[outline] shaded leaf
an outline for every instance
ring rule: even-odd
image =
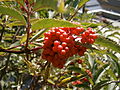
[[[107,83],[109,80],[103,80],[105,81],[101,81],[94,86],[92,90],[100,90],[101,89],[103,84]]]
[[[0,5],[0,13],[8,15],[10,15],[10,16],[15,18],[20,21],[25,25],[26,25],[26,21],[22,14],[16,10],[10,7],[8,7]]]
[[[77,67],[69,67],[68,70],[75,71],[75,72],[79,72],[80,73],[81,72],[81,68]]]
[[[110,67],[109,64],[105,64],[100,68],[98,69],[96,73],[95,73],[93,77],[95,78],[93,80],[97,83],[106,70]]]

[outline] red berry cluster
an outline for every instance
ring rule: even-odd
[[[93,38],[93,32],[92,30],[88,30],[86,31],[82,28],[69,28],[59,27],[55,27],[57,28],[53,28],[44,34],[45,38],[44,39],[44,44],[43,48],[44,48],[42,55],[42,58],[47,60],[51,62],[52,62],[53,66],[60,68],[64,68],[63,67],[67,59],[72,56],[76,54],[81,55],[79,56],[83,56],[85,51],[86,51],[87,48],[83,46],[79,45],[76,45],[76,39],[79,38],[80,38],[79,41],[81,43],[87,43],[91,44],[91,42],[83,42],[84,37],[86,39],[88,36],[89,34],[89,39],[92,40],[90,39],[94,40],[96,38]],[[84,36],[84,30],[85,32],[89,31],[89,33],[86,37],[86,33]]]
[[[86,43],[93,44],[95,40],[97,37],[95,34],[96,33],[92,31],[92,28],[89,28],[84,32],[83,33],[81,36],[82,36],[81,39],[82,37],[81,41],[82,43]]]

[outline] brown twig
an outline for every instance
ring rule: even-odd
[[[68,20],[69,21],[71,21],[76,15],[81,8],[83,6],[78,7],[78,8],[75,12]]]
[[[43,48],[41,47],[36,47],[36,48],[25,50],[12,50],[0,48],[0,52],[13,53],[18,54],[27,53],[30,54],[28,53],[33,53],[33,52],[38,50]]]

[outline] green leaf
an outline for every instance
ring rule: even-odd
[[[109,64],[104,64],[102,67],[97,70],[97,73],[96,71],[93,77],[94,77],[94,82],[97,83],[99,82],[97,81],[99,81],[101,77],[108,68],[110,67]]]
[[[46,30],[47,32],[47,29],[42,29],[44,30],[41,30],[34,35],[30,40],[30,42],[34,41],[35,40],[41,36]]]
[[[109,52],[108,54],[107,52],[108,57],[109,55],[112,60],[112,61],[110,62],[115,63],[118,74],[119,76],[120,74],[120,66],[118,62],[119,62],[119,60],[117,56]]]
[[[117,80],[117,78],[114,73],[110,68],[108,71],[109,75],[113,78],[111,79]]]
[[[94,86],[92,90],[100,90],[104,84],[108,82],[110,80],[103,80],[105,81],[101,81]]]
[[[5,1],[16,1],[14,0],[0,0],[0,2]]]
[[[80,73],[81,72],[81,68],[77,67],[69,67],[68,70],[75,71],[75,72],[79,72]]]
[[[98,23],[97,24],[95,23],[89,23],[85,22],[87,23],[80,23],[85,26],[83,27],[87,27],[96,28],[102,24]]]
[[[81,87],[85,89],[89,89],[90,90],[90,88],[87,83],[83,83],[85,84],[79,84],[74,86],[81,88]]]
[[[61,20],[53,19],[41,19],[39,20],[34,23],[33,22],[32,29],[34,31],[40,29],[46,28],[57,27],[80,27],[80,26],[72,23],[68,21]]]
[[[24,43],[27,39],[27,35],[26,33],[23,37],[22,35],[22,39],[20,40],[20,44]]]
[[[112,49],[112,50],[117,52],[120,53],[120,44],[119,46],[116,42],[102,36],[100,36],[96,39],[95,43],[98,44],[102,45],[100,46],[107,47],[108,49]]]
[[[23,23],[19,21],[17,21],[7,24],[8,27],[19,26],[23,26],[24,24]]]
[[[0,5],[0,13],[4,14],[9,15],[14,18],[20,21],[25,25],[26,25],[26,21],[22,14],[16,10],[10,7],[8,7]]]
[[[37,0],[33,8],[35,11],[36,11],[44,9],[51,9],[61,12],[61,13],[65,11],[64,4],[64,0]]]
[[[94,64],[94,60],[90,54],[88,53],[87,52],[88,56],[88,60],[91,67],[92,70]]]
[[[90,0],[80,0],[79,5],[78,3],[78,7],[82,7],[85,3],[89,1]]]
[[[79,79],[80,78],[84,77],[84,75],[79,75],[75,77],[69,77],[62,80],[58,85],[58,86],[63,84],[71,82]]]
[[[21,44],[20,43],[18,40],[17,42],[16,42],[12,44],[11,44],[9,48],[15,47]]]

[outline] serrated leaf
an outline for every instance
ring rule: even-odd
[[[16,1],[14,0],[0,0],[0,2],[3,1]]]
[[[81,72],[81,68],[77,67],[69,67],[68,70],[75,71],[75,72],[79,72],[80,73]]]
[[[16,10],[10,7],[8,7],[0,5],[0,13],[4,14],[9,15],[14,18],[20,21],[25,25],[26,25],[26,21],[22,14]]]
[[[114,73],[110,68],[108,71],[108,72],[111,77],[115,80],[117,80],[117,78]]]
[[[27,39],[27,35],[26,33],[23,37],[22,35],[22,39],[20,40],[20,44],[24,43]]]
[[[109,80],[103,80],[105,81],[101,81],[94,86],[92,90],[100,90],[101,89],[103,84],[107,83]]]
[[[87,53],[88,57],[89,64],[90,64],[92,70],[94,63],[94,61],[92,57],[89,53]]]
[[[51,84],[55,85],[55,84],[52,80],[48,79],[47,81]]]
[[[19,26],[23,26],[24,24],[23,23],[19,21],[17,21],[7,24],[8,27]]]
[[[99,83],[97,82],[99,81],[101,77],[108,68],[110,67],[109,64],[105,64],[100,68],[98,69],[96,73],[95,73],[93,77],[95,78],[93,79],[95,83]]]
[[[44,9],[52,9],[58,11],[62,13],[63,12],[65,8],[64,7],[64,0],[37,0],[33,8],[35,11],[41,10]],[[52,3],[51,4],[51,2],[52,2]]]
[[[15,47],[21,44],[20,43],[18,40],[17,42],[16,42],[12,44],[11,44],[9,48]]]
[[[41,30],[34,35],[30,40],[30,42],[34,41],[35,40],[41,36],[46,30],[47,32],[47,29],[42,29],[44,30]]]
[[[102,45],[100,46],[107,47],[108,49],[112,49],[112,50],[117,52],[120,53],[120,45],[119,45],[114,41],[113,41],[110,39],[106,38],[102,36],[100,36],[96,39],[95,43],[98,44]]]
[[[81,88],[81,87],[85,89],[90,89],[90,88],[87,83],[83,83],[83,84],[74,85],[77,87]]]
[[[87,27],[96,28],[101,25],[100,23],[96,24],[97,23],[89,23],[85,22],[87,23],[80,23],[85,26],[83,27]]]
[[[109,52],[109,53],[106,54],[108,55],[112,58],[112,62],[114,62],[115,63],[118,74],[119,76],[120,74],[120,66],[118,62],[119,61],[118,57],[115,57],[117,56],[113,54]]]
[[[82,75],[79,75],[75,77],[69,77],[62,80],[58,85],[60,85],[74,81],[80,78],[84,77],[84,75],[80,74]]]
[[[33,32],[35,30],[46,28],[57,27],[80,27],[80,26],[72,23],[68,21],[61,20],[53,19],[41,19],[39,20],[34,23],[33,23],[32,28]]]
[[[79,5],[78,3],[78,7],[82,7],[85,3],[89,1],[90,0],[80,0]]]

